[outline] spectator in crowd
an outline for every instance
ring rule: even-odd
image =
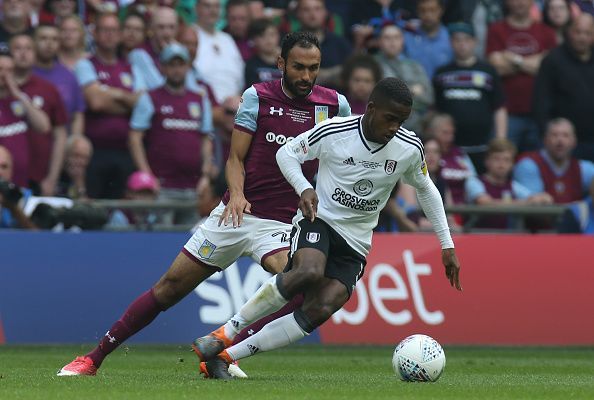
[[[538,128],[531,114],[534,80],[540,66],[541,60],[548,51],[556,45],[555,33],[552,29],[542,23],[533,21],[530,12],[534,0],[506,0],[508,13],[505,19],[491,25],[488,32],[487,49],[488,60],[495,68],[502,78],[505,97],[505,105],[508,112],[508,137],[520,151],[532,150],[540,147],[540,137]]]
[[[582,11],[591,15],[594,15],[594,3],[590,0],[573,0],[573,3],[577,5],[581,11]]]
[[[589,187],[589,195],[586,199],[570,204],[563,215],[557,229],[558,233],[581,234],[585,234],[594,235],[594,179]]]
[[[405,46],[403,32],[397,25],[386,25],[381,29],[379,37],[379,52],[374,56],[381,66],[383,73],[383,77],[397,77],[404,80],[409,87],[413,96],[413,108],[410,116],[404,124],[405,128],[420,132],[422,118],[433,103],[434,99],[433,88],[429,78],[422,65],[418,62],[403,55],[402,53]]]
[[[132,67],[138,75],[142,87],[151,90],[163,85],[164,78],[159,68],[159,55],[166,46],[175,41],[178,34],[179,28],[178,17],[174,9],[166,7],[160,7],[154,11],[150,25],[150,37],[145,46],[132,50],[128,56],[128,60]]]
[[[514,172],[514,179],[530,189],[532,193],[547,192],[553,197],[555,203],[562,204],[583,200],[594,177],[594,163],[586,160],[580,160],[572,156],[572,152],[575,148],[577,143],[573,125],[570,121],[564,118],[557,118],[550,121],[547,126],[544,138],[544,145],[543,149],[525,154],[516,164]]]
[[[454,57],[452,62],[437,69],[433,81],[435,96],[435,109],[440,112],[449,113],[453,118],[456,125],[456,145],[460,146],[470,157],[479,173],[484,173],[484,157],[488,143],[492,136],[505,138],[507,134],[507,112],[504,106],[503,91],[498,73],[491,65],[479,59],[475,54],[476,41],[472,25],[461,22],[448,25]]]
[[[22,200],[16,198],[10,193],[3,194],[4,191],[0,189],[0,228],[12,228],[33,229],[37,228],[23,212],[21,206]],[[12,156],[6,147],[0,145],[0,185],[5,188],[12,183],[12,175],[13,171]],[[23,190],[13,186],[11,191],[18,193],[26,198],[31,194],[28,190]]]
[[[325,29],[325,22],[328,14],[324,0],[298,0],[296,12],[297,19],[301,25],[302,30],[311,32],[316,35],[320,43],[323,56],[321,62],[320,72],[317,80],[318,84],[334,87],[338,86],[343,63],[348,58],[352,51],[352,46],[347,40]]]
[[[197,210],[200,218],[196,228],[209,216],[212,210],[216,208],[221,201],[227,189],[227,185],[224,174],[222,171],[214,177],[209,177],[199,180],[196,189]]]
[[[279,31],[283,34],[303,30],[303,27],[296,14],[298,6],[298,1],[291,1],[287,11],[279,24]],[[324,22],[324,31],[331,32],[341,37],[345,37],[345,30],[343,17],[333,12],[327,7],[329,2],[330,1],[324,0],[325,6],[328,10]]]
[[[0,52],[4,53],[8,52],[8,42],[13,35],[24,33],[31,34],[33,30],[29,22],[29,0],[2,0],[0,4]]]
[[[351,10],[351,14],[349,19],[352,41],[356,50],[360,51],[368,49],[373,50],[377,48],[377,43],[372,39],[378,37],[381,29],[384,25],[397,24],[412,17],[416,12],[416,8],[415,1],[371,0],[356,0],[352,3]]]
[[[194,65],[208,84],[213,88],[217,103],[222,103],[226,97],[241,94],[244,87],[244,62],[238,49],[233,39],[229,34],[216,30],[216,24],[219,19],[221,11],[220,0],[198,0],[196,9],[198,17],[197,26],[199,45],[197,49],[197,55],[194,61]]]
[[[84,133],[84,113],[85,109],[84,96],[73,72],[64,66],[57,58],[59,47],[59,30],[56,26],[50,25],[40,25],[35,30],[34,38],[36,57],[36,64],[33,69],[33,73],[48,81],[53,82],[61,96],[65,106],[68,119],[67,128],[69,134],[80,135]]]
[[[554,30],[556,34],[557,43],[560,44],[564,42],[565,31],[571,22],[572,16],[572,0],[545,0],[543,10],[543,22]]]
[[[81,60],[86,58],[90,55],[86,52],[85,45],[85,27],[81,19],[77,16],[70,16],[62,20],[59,25],[60,35],[60,46],[58,58],[61,63],[69,69],[74,70],[77,63]]]
[[[187,77],[186,85],[194,91],[204,93],[210,101],[212,110],[213,120],[213,124],[218,127],[224,124],[224,119],[225,111],[220,103],[218,103],[213,90],[209,84],[202,78],[202,76],[193,63]],[[198,34],[194,27],[187,25],[182,25],[179,30],[177,39],[188,51],[191,60],[196,60],[197,52],[197,48],[199,47]]]
[[[428,77],[431,79],[436,69],[452,60],[452,51],[449,36],[447,29],[441,22],[441,18],[443,14],[443,5],[442,0],[421,0],[417,2],[417,12],[419,19],[419,25],[411,32],[405,31],[405,54],[412,59],[418,62],[423,66]]]
[[[375,232],[415,232],[419,229],[416,223],[409,218],[406,213],[404,208],[400,204],[401,202],[398,196],[400,189],[403,185],[398,181],[394,187],[388,201],[385,206],[380,212],[377,225],[374,229]]]
[[[73,15],[77,15],[78,1],[76,0],[46,0],[40,17],[40,23],[50,25],[59,24],[60,21],[65,18]]]
[[[246,61],[254,55],[253,44],[251,39],[249,36],[248,31],[252,18],[249,9],[249,5],[247,0],[229,0],[226,5],[226,16],[227,24],[223,31],[231,35],[244,61]]]
[[[451,192],[453,204],[461,204],[465,203],[464,192],[464,187],[466,179],[476,175],[476,170],[472,162],[466,153],[459,147],[455,145],[455,123],[452,117],[448,114],[436,113],[429,118],[426,131],[425,138],[434,138],[439,142],[442,152],[440,174],[445,181]]]
[[[87,106],[85,114],[85,133],[91,141],[94,148],[93,155],[87,171],[87,190],[90,198],[108,198],[117,199],[123,197],[128,176],[133,170],[133,163],[128,150],[128,137],[129,117],[137,99],[138,80],[129,63],[117,57],[117,51],[121,38],[121,32],[118,17],[114,14],[101,14],[96,19],[94,35],[96,46],[96,54],[89,59],[81,60],[76,66],[76,75],[83,92]]]
[[[443,202],[446,207],[453,204],[452,195],[447,183],[441,174],[442,164],[442,152],[440,142],[436,139],[431,137],[424,141],[424,151],[426,164],[429,175],[439,192]],[[413,223],[417,225],[419,230],[426,231],[431,229],[431,224],[422,211],[419,206],[415,188],[406,184],[401,184],[398,193],[404,204],[404,208],[409,210],[407,215]],[[448,224],[451,230],[461,230],[454,216],[448,215]]]
[[[467,179],[465,185],[465,191],[468,202],[480,205],[494,205],[535,204],[551,204],[553,200],[549,194],[544,192],[534,193],[520,183],[510,178],[516,154],[516,149],[512,142],[504,138],[495,138],[489,143],[485,160],[486,172],[480,176],[474,176]],[[510,227],[509,218],[503,215],[483,217],[476,223],[476,227],[486,228],[505,229]]]
[[[255,83],[279,79],[281,78],[282,74],[277,65],[278,57],[280,54],[280,35],[277,27],[270,19],[256,19],[251,22],[249,27],[248,34],[250,40],[254,45],[254,55],[246,61],[245,68],[245,82],[246,88]]]
[[[74,200],[83,199],[87,199],[86,178],[87,168],[92,157],[93,149],[91,142],[86,136],[80,135],[72,135],[67,138],[64,167],[61,174],[58,185],[57,195],[63,197],[67,197]]]
[[[145,45],[147,37],[146,27],[147,21],[145,21],[139,13],[128,13],[124,19],[122,25],[122,39],[120,49],[120,57],[126,59],[127,59],[129,54],[135,49],[139,48]]]
[[[228,158],[231,146],[231,140],[232,132],[235,126],[235,116],[240,105],[241,100],[241,96],[233,96],[226,98],[220,108],[223,110],[221,123],[217,126],[215,138],[215,157],[219,171],[223,171]]]
[[[29,21],[31,27],[37,27],[40,23],[40,19],[46,0],[29,0]]]
[[[35,194],[40,194],[44,196],[52,196],[55,192],[57,183],[63,163],[65,145],[67,134],[66,126],[68,119],[63,100],[56,87],[52,83],[32,73],[36,61],[35,46],[33,38],[26,34],[19,34],[12,37],[9,42],[9,48],[14,60],[15,70],[15,79],[21,90],[30,98],[32,102],[46,113],[50,121],[50,127],[46,134],[40,135],[33,132],[28,132],[30,150],[29,179],[29,186]]]
[[[351,107],[351,111],[353,115],[364,115],[368,101],[372,91],[375,86],[382,78],[382,71],[380,66],[372,56],[368,55],[354,55],[345,64],[342,72],[342,76],[341,80],[343,88],[343,92]]]
[[[130,125],[130,150],[137,168],[156,177],[161,185],[160,199],[173,199],[186,200],[195,198],[195,188],[200,177],[214,176],[212,133],[213,131],[210,104],[207,97],[186,88],[186,76],[190,69],[190,60],[188,50],[180,44],[174,43],[165,47],[160,56],[161,66],[166,79],[165,85],[142,95],[134,109]],[[185,215],[175,222],[187,223],[193,215]]]
[[[47,114],[30,99],[18,86],[15,81],[14,72],[15,65],[11,56],[6,53],[0,53],[0,145],[6,147],[11,154],[12,160],[12,181],[19,186],[23,187],[28,185],[30,156],[29,139],[29,131],[35,131],[30,135],[40,135],[47,134],[50,130],[50,122]]]
[[[155,177],[149,173],[142,171],[136,171],[128,177],[124,200],[150,201],[154,201],[158,198],[159,192],[159,185]],[[129,227],[133,225],[138,228],[148,229],[155,224],[159,222],[160,217],[158,213],[150,210],[136,209],[116,209],[111,213],[107,227],[112,228],[120,228]]]
[[[594,16],[583,13],[572,21],[567,31],[567,38],[566,42],[549,53],[543,61],[536,80],[534,100],[534,112],[540,126],[544,129],[548,121],[557,117],[563,117],[569,119],[574,124],[578,140],[580,144],[575,153],[578,158],[594,161],[594,90],[594,58],[593,54]]]
[[[503,0],[464,0],[462,1],[446,1],[443,19],[444,23],[448,24],[458,22],[465,22],[471,24],[475,33],[475,38],[476,42],[475,51],[476,56],[480,59],[484,60],[488,26],[495,22],[503,19]]]

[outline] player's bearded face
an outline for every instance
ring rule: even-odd
[[[316,81],[319,71],[319,67],[321,59],[320,52],[316,47],[307,48],[303,48],[296,46],[290,52],[283,66],[283,83],[286,89],[295,97],[305,97],[310,93]]]

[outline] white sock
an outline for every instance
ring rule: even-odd
[[[308,335],[299,325],[295,319],[293,313],[291,313],[268,323],[256,334],[247,338],[241,342],[234,345],[225,350],[233,360],[237,360],[254,355],[258,352],[263,352],[273,350],[295,342]]]
[[[289,301],[280,294],[276,284],[276,274],[263,284],[257,291],[242,307],[224,326],[224,331],[227,338],[232,339],[246,327],[260,319],[282,308]]]

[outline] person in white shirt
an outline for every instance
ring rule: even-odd
[[[406,84],[399,78],[385,78],[374,87],[364,116],[336,117],[326,121],[296,137],[278,150],[276,158],[282,173],[300,197],[299,210],[294,218],[289,259],[285,272],[276,275],[263,285],[223,327],[226,336],[230,339],[252,322],[277,310],[300,292],[306,297],[303,306],[292,313],[271,322],[256,334],[216,354],[216,338],[210,334],[198,339],[206,350],[208,343],[213,343],[213,351],[202,354],[211,378],[231,379],[226,367],[232,362],[262,352],[280,348],[301,339],[323,323],[346,303],[363,272],[371,245],[372,232],[396,182],[401,178],[416,188],[420,204],[432,224],[441,244],[445,273],[451,285],[458,290],[462,290],[459,278],[460,265],[455,252],[440,194],[428,175],[422,143],[415,134],[401,127],[411,113],[412,97]],[[316,190],[303,174],[300,164],[315,159],[319,160]]]
[[[221,0],[199,0],[196,8],[198,19],[196,28],[199,36],[199,42],[196,59],[194,61],[194,65],[204,79],[212,88],[218,103],[222,103],[228,97],[242,94],[244,87],[244,62],[233,38],[227,33],[217,30],[215,25],[219,19],[221,11]]]

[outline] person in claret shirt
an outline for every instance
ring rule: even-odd
[[[173,43],[164,48],[160,56],[161,68],[167,81],[163,86],[142,95],[134,108],[130,124],[130,150],[137,168],[156,177],[160,183],[161,189],[159,199],[193,200],[195,196],[195,188],[199,179],[214,175],[219,171],[214,171],[212,133],[213,135],[212,117],[209,99],[201,93],[197,93],[185,87],[185,82],[190,66],[190,58],[187,49],[179,43]],[[195,214],[176,212],[176,223],[195,223]]]
[[[19,186],[24,187],[28,185],[30,156],[28,132],[32,131],[31,135],[43,135],[50,132],[50,122],[47,114],[30,99],[16,84],[14,74],[14,62],[10,54],[0,53],[0,145],[5,146],[12,155],[13,165],[13,182]]]
[[[44,135],[29,133],[29,140],[31,155],[29,174],[29,186],[35,194],[40,194],[44,196],[54,196],[64,158],[65,145],[67,136],[66,126],[68,119],[64,103],[60,94],[54,85],[48,81],[32,73],[36,61],[35,46],[32,36],[21,34],[13,37],[8,44],[14,60],[15,68],[15,78],[22,91],[27,94],[33,103],[46,112],[50,120],[50,134]]]
[[[95,375],[103,360],[123,342],[149,324],[162,312],[176,304],[216,271],[226,269],[241,256],[248,256],[268,271],[278,273],[286,266],[289,246],[290,223],[299,203],[299,197],[281,173],[274,155],[284,142],[328,118],[350,115],[350,108],[344,97],[335,91],[315,84],[321,60],[320,47],[316,37],[308,33],[298,32],[288,35],[284,40],[278,65],[284,72],[282,80],[256,84],[244,92],[240,108],[236,116],[230,155],[226,165],[226,173],[229,189],[221,202],[188,241],[161,279],[132,303],[122,317],[112,326],[96,348],[84,356],[78,357],[59,371],[58,376]],[[312,179],[317,168],[316,163],[306,163],[307,178]],[[295,309],[301,299],[297,298],[280,312],[285,314]],[[250,326],[237,337],[246,337],[250,329],[258,330],[270,319],[257,326]]]
[[[526,204],[551,204],[554,199],[546,192],[534,193],[517,181],[512,180],[511,173],[513,168],[516,149],[512,142],[504,138],[495,138],[489,143],[485,160],[486,171],[483,175],[471,177],[465,181],[465,191],[468,202],[480,205],[503,205]],[[511,222],[510,217],[503,215],[483,217],[477,222],[476,227],[484,228],[505,229],[510,228]]]
[[[516,146],[520,152],[534,150],[540,147],[540,133],[536,123],[531,114],[534,82],[542,60],[546,53],[557,44],[554,30],[544,24],[533,20],[530,14],[530,10],[533,4],[533,0],[506,0],[508,11],[506,19],[494,23],[489,27],[487,41],[487,58],[502,78],[503,88],[505,99],[505,106],[508,112],[508,131],[507,136]]]
[[[84,132],[84,115],[85,107],[84,96],[73,72],[62,64],[57,58],[59,47],[59,28],[49,25],[41,25],[36,28],[34,36],[36,55],[36,64],[33,70],[34,74],[53,83],[60,94],[65,105],[68,118],[67,128],[70,135],[82,135]]]
[[[128,149],[128,139],[129,117],[138,97],[139,84],[136,71],[126,61],[118,58],[117,51],[121,38],[120,22],[115,14],[101,14],[96,21],[94,35],[97,53],[88,59],[81,60],[76,66],[75,71],[79,85],[81,85],[87,106],[85,114],[85,134],[92,142],[94,149],[93,156],[87,172],[87,189],[90,198],[109,198],[118,199],[123,197],[128,176],[135,169]]]

